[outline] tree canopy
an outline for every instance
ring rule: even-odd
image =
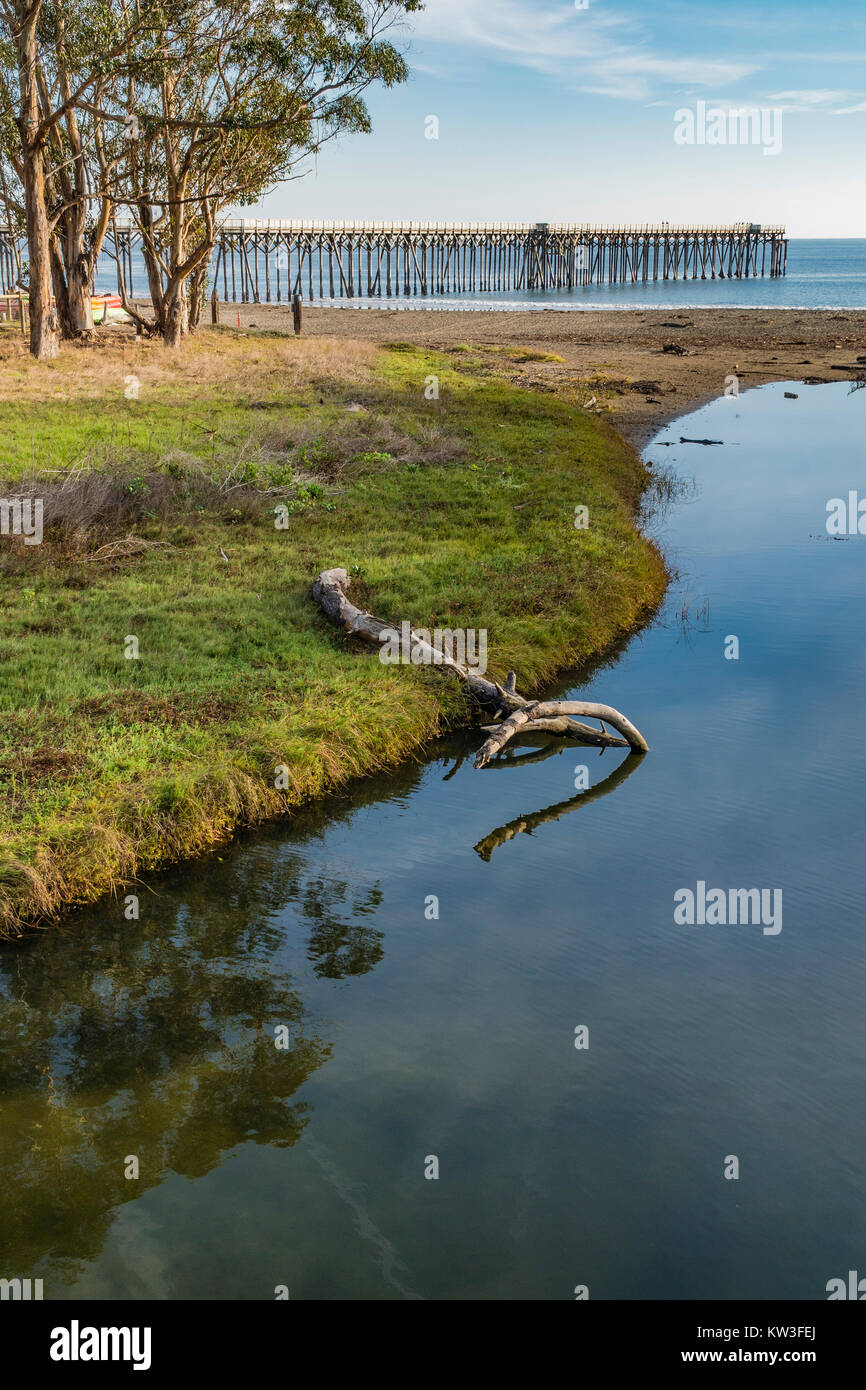
[[[422,0],[176,0],[171,4],[115,0],[0,0],[0,210],[7,231],[27,234],[32,351],[40,357],[55,354],[59,335],[74,337],[93,331],[90,296],[96,261],[115,218],[131,217],[140,237],[150,290],[151,316],[132,306],[120,281],[125,305],[141,327],[175,346],[197,324],[221,216],[230,208],[252,205],[278,182],[301,176],[328,140],[372,128],[364,94],[375,83],[388,88],[407,79],[407,66],[390,33]]]

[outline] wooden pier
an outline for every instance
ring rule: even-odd
[[[313,222],[244,219],[222,224],[211,268],[211,284],[222,300],[237,303],[291,302],[297,294],[308,300],[369,300],[493,293],[531,294],[554,290],[575,290],[596,285],[632,284],[674,280],[738,279],[785,275],[788,245],[784,227],[744,223],[714,226],[557,224]],[[148,292],[136,253],[139,239],[134,223],[117,219],[109,231],[102,261],[121,265],[129,295]],[[0,235],[0,270],[12,289],[20,259],[20,248]]]
[[[673,280],[743,278],[785,275],[788,244],[783,227],[744,223],[727,226],[604,226],[584,224],[543,224],[285,222],[244,220],[223,225],[215,259],[215,283],[223,300],[235,302],[278,302],[300,293],[310,300],[403,298],[495,292],[528,293],[551,290],[573,290],[594,285]]]

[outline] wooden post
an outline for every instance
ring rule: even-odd
[[[292,311],[294,332],[296,336],[300,336],[302,332],[302,297],[299,293],[295,293],[292,298]]]
[[[219,310],[219,304],[218,291],[215,285],[212,293],[211,300],[211,320],[213,325],[218,325],[220,321]]]

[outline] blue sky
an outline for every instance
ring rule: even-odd
[[[259,216],[399,220],[679,222],[739,221],[784,222],[791,236],[865,236],[866,230],[866,5],[863,0],[753,0],[643,0],[589,0],[588,9],[577,9],[574,0],[427,0],[426,12],[410,17],[400,39],[413,73],[407,85],[368,98],[375,131],[326,147],[308,177],[281,186],[264,201]],[[767,156],[759,144],[687,145],[674,143],[675,112],[701,102],[711,107],[754,107],[782,110],[781,151]],[[439,118],[439,139],[424,138],[428,116]]]

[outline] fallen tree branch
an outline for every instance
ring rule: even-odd
[[[405,623],[398,628],[353,605],[346,594],[351,580],[345,569],[335,568],[321,572],[311,587],[312,596],[329,620],[345,632],[380,648],[384,642],[397,643],[400,654],[414,665],[431,665],[444,667],[460,678],[483,712],[502,722],[480,726],[489,736],[475,758],[475,768],[482,768],[518,733],[549,733],[576,739],[583,743],[599,747],[627,747],[640,752],[649,751],[645,739],[623,714],[610,706],[584,701],[534,701],[523,698],[516,692],[516,674],[510,670],[503,686],[466,667],[435,647]],[[603,721],[598,731],[571,716],[583,716]],[[615,729],[620,737],[608,733],[603,726],[605,722]]]
[[[604,730],[598,731],[573,719],[563,717],[531,719],[530,732],[547,732],[568,737],[579,738],[583,742],[598,745],[600,734],[604,736],[603,746],[615,746],[628,747],[626,739],[618,739],[606,734]],[[502,725],[480,725],[481,731],[489,733],[498,732]],[[525,725],[519,732],[527,732]]]
[[[513,712],[488,738],[476,756],[474,767],[482,768],[501,750],[513,735],[529,726],[534,727],[539,722],[555,719],[563,715],[580,715],[597,718],[606,722],[622,734],[627,744],[636,751],[647,752],[648,746],[642,735],[621,713],[612,707],[592,702],[576,701],[537,701]]]

